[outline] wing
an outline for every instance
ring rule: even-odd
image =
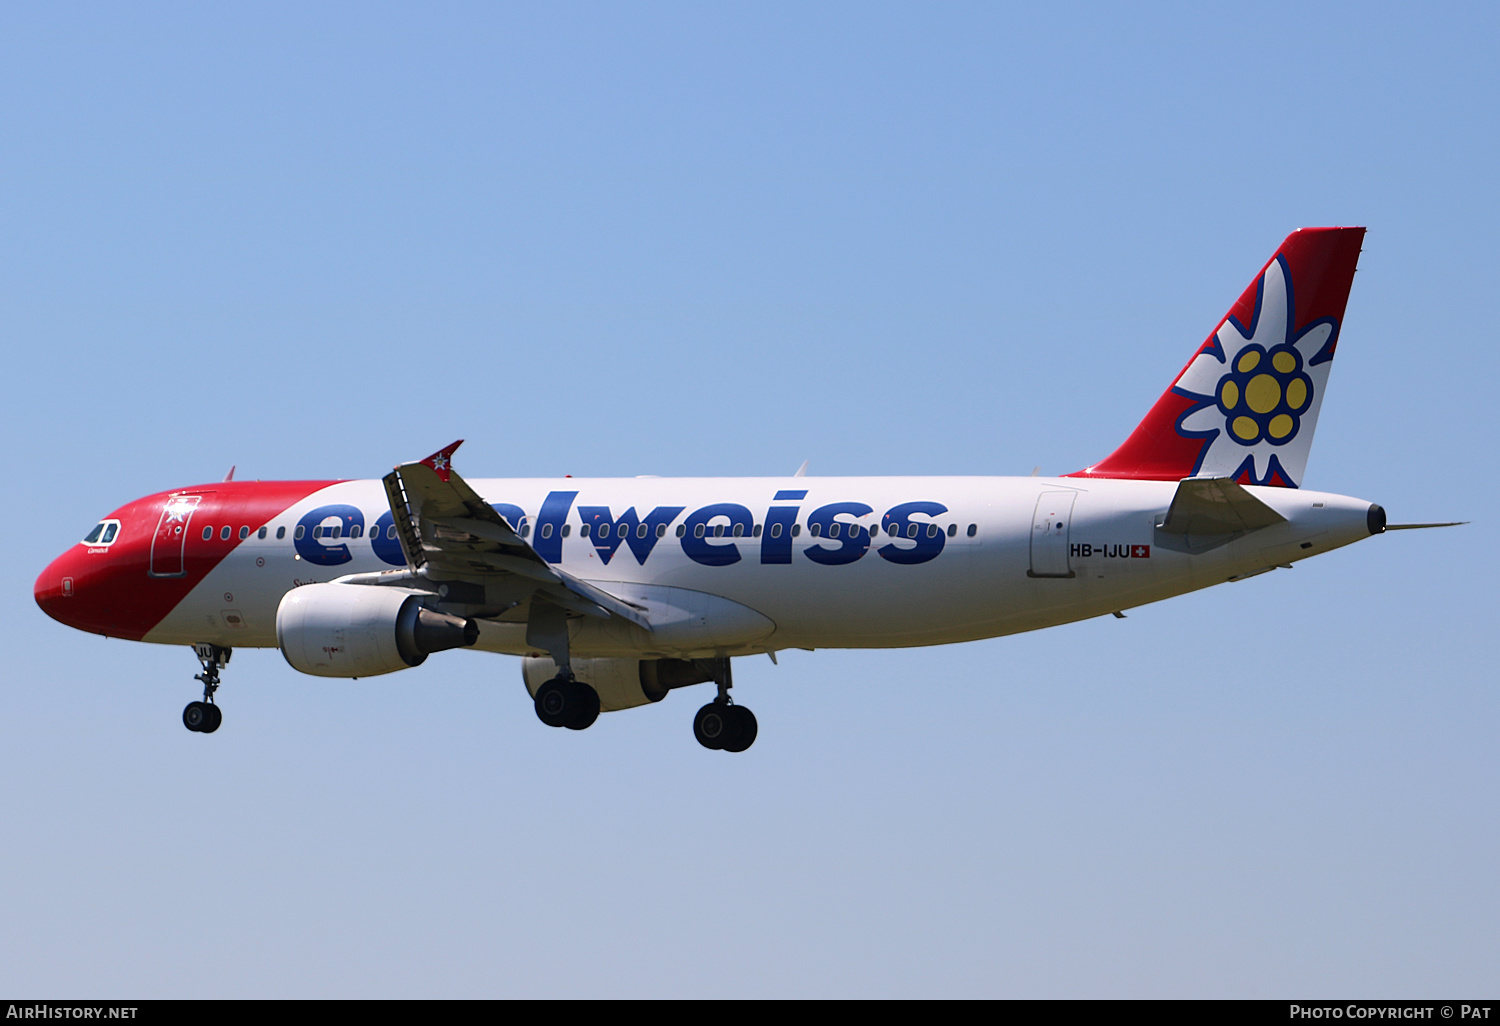
[[[620,617],[649,631],[650,627],[643,610],[544,561],[513,527],[451,469],[451,457],[462,439],[420,461],[399,465],[383,479],[401,545],[412,575],[437,580],[486,586],[501,582],[526,585],[525,589],[570,613],[599,618]]]

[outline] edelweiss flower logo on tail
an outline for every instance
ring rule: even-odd
[[[446,483],[450,481],[452,457],[455,450],[464,442],[460,439],[419,462],[433,470],[441,481]]]
[[[1331,317],[1312,322],[1293,337],[1293,287],[1285,259],[1279,256],[1267,268],[1259,282],[1254,314],[1248,330],[1230,316],[1219,328],[1212,343],[1197,355],[1171,389],[1194,402],[1177,420],[1176,429],[1181,435],[1206,441],[1193,474],[1200,476],[1225,476],[1242,483],[1298,486],[1301,478],[1336,343],[1339,323]]]

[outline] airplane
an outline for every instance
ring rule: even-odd
[[[1304,228],[1289,235],[1121,446],[1100,462],[1061,477],[807,477],[770,478],[465,480],[452,467],[458,441],[419,461],[403,463],[379,480],[233,481],[182,488],[141,498],[112,512],[39,575],[33,595],[43,611],[68,626],[109,637],[193,646],[204,694],[182,712],[188,730],[213,734],[223,721],[215,696],[234,647],[276,647],[294,669],[314,676],[357,679],[418,666],[434,653],[463,648],[516,655],[537,716],[545,725],[582,731],[602,713],[657,703],[674,689],[711,682],[718,692],[693,718],[694,737],[707,749],[742,753],[759,733],[755,715],[732,699],[731,659],[789,649],[910,647],[967,642],[1108,615],[1220,583],[1243,580],[1393,529],[1452,524],[1388,524],[1384,509],[1366,500],[1302,489],[1303,476],[1363,239],[1363,227]]]

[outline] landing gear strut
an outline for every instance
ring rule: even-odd
[[[746,707],[733,704],[729,694],[732,683],[729,658],[714,659],[714,681],[718,687],[718,696],[698,710],[693,723],[694,736],[706,749],[734,752],[743,752],[753,744],[758,732],[758,724],[752,712]]]
[[[565,610],[538,596],[533,599],[528,619],[527,638],[528,643],[546,651],[559,669],[559,674],[539,687],[534,695],[535,710],[539,719],[548,726],[582,730],[592,725],[600,713],[600,699],[595,689],[574,677],[569,656],[569,634]]]
[[[203,668],[203,672],[194,677],[204,685],[204,700],[189,703],[184,709],[182,717],[184,725],[190,731],[208,733],[216,732],[222,721],[222,712],[212,699],[220,684],[219,670],[228,665],[233,650],[228,647],[209,644],[195,644],[193,648]]]

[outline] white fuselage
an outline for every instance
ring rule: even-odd
[[[572,644],[576,656],[680,656],[745,654],[791,648],[925,646],[1027,631],[1119,611],[1293,562],[1367,537],[1368,501],[1296,489],[1252,486],[1247,490],[1287,520],[1209,548],[1158,530],[1178,486],[1173,482],[1047,478],[877,478],[472,480],[475,491],[500,510],[549,563],[646,610],[652,631],[616,620],[575,622]],[[143,639],[148,641],[275,647],[277,605],[292,587],[406,566],[389,531],[388,499],[380,481],[349,481],[320,488],[249,534]],[[518,654],[534,653],[520,611],[511,623],[504,612],[481,619],[480,649]],[[504,607],[510,580],[485,600]],[[326,523],[328,536],[315,537],[312,529]]]

